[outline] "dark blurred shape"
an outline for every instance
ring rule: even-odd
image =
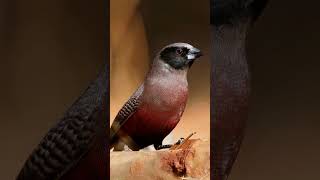
[[[0,80],[1,84],[0,93],[0,133],[1,149],[0,158],[1,180],[15,179],[24,162],[46,133],[62,116],[67,109],[95,78],[105,60],[103,56],[104,52],[103,42],[104,38],[103,31],[105,25],[103,17],[104,12],[103,1],[96,1],[90,2],[81,0],[62,1],[64,0],[50,1],[35,0],[31,1],[15,0],[1,0],[0,5],[0,60]]]
[[[305,1],[297,0],[289,1],[281,0],[269,2],[263,14],[255,24],[248,37],[248,58],[252,76],[249,119],[245,139],[229,180],[288,180],[319,179],[320,145],[319,139],[320,135],[320,115],[319,111],[320,89],[319,80],[320,74],[319,69],[320,63],[319,58],[320,26],[319,22],[320,16],[318,12],[320,1]]]
[[[242,20],[246,21],[247,18],[252,18],[254,22],[258,17],[261,13],[262,11],[265,7],[268,0],[210,0],[210,9],[211,7],[210,16],[210,23],[215,25],[217,26],[225,24],[233,25],[232,24]]]
[[[251,73],[251,90],[249,114],[245,137],[239,154],[230,176],[229,180],[290,180],[319,179],[320,143],[319,139],[320,133],[320,115],[319,111],[320,87],[318,80],[320,75],[319,70],[320,63],[319,58],[320,26],[318,20],[320,16],[318,12],[320,2],[316,1],[303,2],[299,0],[285,1],[270,1],[263,13],[255,23],[248,36],[248,43],[247,50],[249,66]]]
[[[75,179],[81,180],[94,179],[107,179],[106,169],[107,165],[107,151],[106,147],[107,139],[107,111],[106,107],[107,97],[107,86],[108,82],[107,77],[110,74],[106,71],[107,67],[103,67],[102,71],[99,75],[96,80],[92,82],[86,90],[72,105],[65,113],[58,123],[51,128],[31,154],[26,161],[16,180],[23,180],[64,179],[68,180]]]
[[[227,180],[230,173],[234,162],[240,149],[241,144],[244,136],[244,131],[249,111],[248,107],[250,87],[248,66],[246,56],[246,41],[249,28],[252,23],[263,8],[255,5],[262,0],[248,0],[244,1],[232,0],[223,1],[217,0],[212,0],[211,7],[211,18],[213,38],[212,42],[213,50],[211,77],[211,154],[212,159],[211,164],[212,171],[211,178],[217,180]],[[266,5],[264,3],[259,5]]]

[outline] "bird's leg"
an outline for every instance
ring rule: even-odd
[[[173,147],[173,149],[177,149],[179,147],[185,142],[189,139],[195,134],[197,133],[194,132],[192,133],[186,138],[181,138],[174,144],[170,144],[162,145],[162,143],[158,144],[154,144],[155,149],[158,150],[169,148]],[[175,147],[172,146],[176,145],[175,146]]]
[[[163,145],[162,142],[158,143],[155,143],[154,146],[155,149],[158,150],[170,148],[173,146],[178,144],[182,142],[183,140],[183,138],[179,138],[181,139],[177,142],[173,144],[167,144]],[[170,139],[169,143],[171,141],[172,142]]]
[[[170,148],[174,145],[178,145],[183,144],[183,143],[185,139],[184,138],[180,138],[175,144],[164,144],[166,145],[158,144],[154,144],[155,149],[158,150]]]
[[[158,144],[154,144],[155,149],[158,150],[170,148],[174,145],[179,145],[183,143],[184,142],[184,138],[180,138],[175,144],[164,144],[166,145]]]
[[[160,144],[156,145],[156,143],[154,146],[156,150],[158,150],[170,148],[173,146],[173,144],[168,144],[164,145]],[[180,138],[174,145],[180,145],[181,144],[184,142],[184,138]]]
[[[187,143],[187,140],[191,138],[195,133],[196,135],[196,132],[192,132],[194,133],[191,133],[188,137],[184,139],[185,138],[180,138],[178,141],[175,145],[175,146],[172,147],[171,150],[178,149],[181,147],[182,147],[182,146],[186,141]]]
[[[169,144],[164,145],[160,144],[154,144],[154,148],[157,150],[165,149],[170,148],[173,146]]]

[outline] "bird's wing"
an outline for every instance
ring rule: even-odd
[[[116,116],[112,124],[110,131],[110,141],[111,147],[115,140],[116,142],[117,135],[123,124],[135,113],[139,106],[141,102],[141,96],[143,92],[144,88],[144,87],[143,83],[135,92],[126,103],[125,103]]]
[[[107,83],[105,75],[100,75],[77,100],[65,114],[61,121],[47,133],[40,143],[29,157],[25,163],[16,180],[44,180],[51,179],[53,180],[58,179],[62,176],[80,160],[88,151],[94,143],[98,136],[103,133],[102,129],[106,129],[106,117],[104,117],[106,98],[106,89]]]

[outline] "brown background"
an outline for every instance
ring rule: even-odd
[[[148,39],[150,47],[150,54],[154,55],[156,53],[165,45],[175,42],[186,42],[200,49],[204,54],[204,56],[197,60],[188,72],[189,92],[189,98],[187,106],[180,122],[173,132],[175,138],[186,137],[192,132],[197,132],[194,138],[210,139],[210,61],[211,53],[209,50],[211,45],[210,40],[210,35],[209,16],[210,12],[209,5],[209,1],[187,0],[178,0],[174,1],[170,0],[154,1],[145,0],[142,6],[142,10]]]
[[[319,68],[320,64],[319,46],[320,38],[320,29],[318,8],[320,3],[316,1],[270,1],[262,16],[251,31],[249,37],[249,43],[248,56],[252,73],[252,92],[250,117],[245,140],[238,159],[234,167],[230,180],[290,180],[319,179],[320,145],[320,114],[319,110],[320,90],[319,80],[320,76]]]
[[[52,2],[41,1],[3,0],[0,4],[0,80],[1,84],[0,95],[0,153],[0,178],[4,180],[14,179],[24,160],[48,129],[54,124],[67,108],[94,77],[103,61],[103,1],[65,1],[59,0]],[[320,118],[318,102],[320,98],[319,73],[319,53],[320,32],[318,8],[320,4],[315,2],[287,1],[271,1],[262,16],[251,31],[249,41],[249,57],[252,74],[252,90],[250,118],[247,130],[247,134],[238,159],[234,167],[230,180],[290,180],[319,179],[320,145]],[[193,9],[184,9],[186,1],[178,0],[175,6],[179,7],[179,13],[186,14],[196,12],[198,8],[206,6],[192,4]],[[151,51],[167,43],[149,46]],[[201,48],[202,44],[198,44],[197,39],[192,39],[192,43]],[[160,21],[156,20],[151,28],[147,23],[147,29],[152,28]],[[207,17],[203,15],[199,22],[204,22]],[[171,17],[160,22],[172,21]],[[171,12],[166,10],[164,14]],[[201,12],[205,14],[203,8]]]
[[[14,179],[26,158],[51,126],[62,116],[65,111],[95,77],[103,62],[103,12],[103,1],[69,0],[44,1],[40,0],[25,1],[21,0],[1,0],[0,5],[0,82],[1,83],[0,94],[0,180],[10,180]]]
[[[111,27],[110,36],[111,40],[110,44],[111,56],[111,98],[110,102],[111,112],[110,119],[112,122],[116,114],[123,104],[127,101],[130,96],[142,82],[150,64],[157,52],[166,45],[176,42],[187,42],[202,50],[205,55],[194,63],[188,75],[190,92],[189,99],[185,112],[180,122],[173,132],[176,141],[181,137],[186,137],[192,132],[197,132],[196,138],[204,138],[209,139],[210,134],[209,129],[210,123],[209,118],[210,112],[210,94],[209,90],[210,76],[209,74],[210,70],[209,66],[210,53],[209,49],[210,45],[209,6],[209,1],[198,1],[194,0],[178,1],[165,0],[161,1],[117,0],[111,0]],[[184,13],[177,13],[178,11]]]

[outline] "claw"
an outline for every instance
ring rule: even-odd
[[[188,137],[184,139],[185,138],[180,138],[176,144],[175,145],[177,146],[174,146],[170,149],[178,149],[189,139],[195,134],[196,134],[196,132],[192,132],[194,133],[191,133]]]
[[[169,150],[180,149],[178,148],[182,147],[183,144],[195,134],[197,133],[194,132],[192,133],[186,138],[181,138],[173,145],[169,144],[165,145],[161,145],[161,144],[154,145],[155,149],[158,150],[169,148],[171,149]]]
[[[175,145],[179,145],[183,143],[184,142],[184,138],[180,138],[175,144]]]

